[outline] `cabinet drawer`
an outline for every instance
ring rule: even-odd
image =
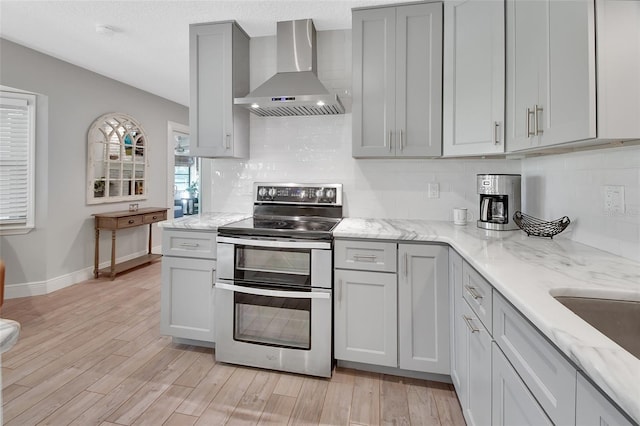
[[[166,220],[167,216],[167,212],[166,211],[162,211],[160,212],[156,212],[145,214],[143,218],[143,222],[144,224],[148,224]]]
[[[164,256],[172,256],[196,258],[216,259],[216,233],[204,231],[185,231],[163,230],[163,241],[162,248]]]
[[[576,414],[576,425],[585,426],[599,426],[603,425],[618,426],[632,426],[633,424],[591,384],[588,381],[580,372],[577,377]]]
[[[335,267],[337,268],[387,272],[396,272],[396,257],[397,247],[396,243],[361,241],[335,240]]]
[[[536,328],[532,325],[496,291],[493,296],[494,300],[493,307],[494,338],[497,343],[531,392],[535,397],[553,422],[560,425],[575,425],[576,369],[558,352],[556,348],[541,335]]]
[[[477,271],[464,261],[463,268],[463,290],[462,288],[463,297],[490,333],[492,332],[492,287]]]
[[[138,226],[143,224],[143,215],[139,215],[135,216],[130,216],[119,218],[117,220],[117,228],[120,229],[130,227]]]

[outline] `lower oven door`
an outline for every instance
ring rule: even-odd
[[[217,282],[215,288],[216,346],[215,354],[217,361],[325,377],[331,377],[332,365],[332,304],[331,290],[321,289],[312,291],[288,290],[277,290],[236,285],[231,282]]]

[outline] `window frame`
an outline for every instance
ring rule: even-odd
[[[27,180],[26,217],[24,221],[12,219],[6,220],[0,219],[0,235],[5,235],[26,234],[35,228],[35,171],[36,129],[36,116],[37,98],[36,94],[27,92],[20,92],[4,89],[0,89],[0,98],[7,99],[16,99],[22,101],[26,101],[27,106],[28,124],[28,151],[26,164],[27,168]]]

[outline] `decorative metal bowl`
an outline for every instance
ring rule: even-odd
[[[566,227],[570,224],[570,220],[568,216],[563,217],[552,221],[545,221],[523,213],[519,211],[515,211],[513,218],[514,222],[529,236],[549,237],[551,238],[566,229]]]

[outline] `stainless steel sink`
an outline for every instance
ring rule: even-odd
[[[554,296],[558,301],[626,350],[640,359],[640,301],[634,301],[565,296]]]

